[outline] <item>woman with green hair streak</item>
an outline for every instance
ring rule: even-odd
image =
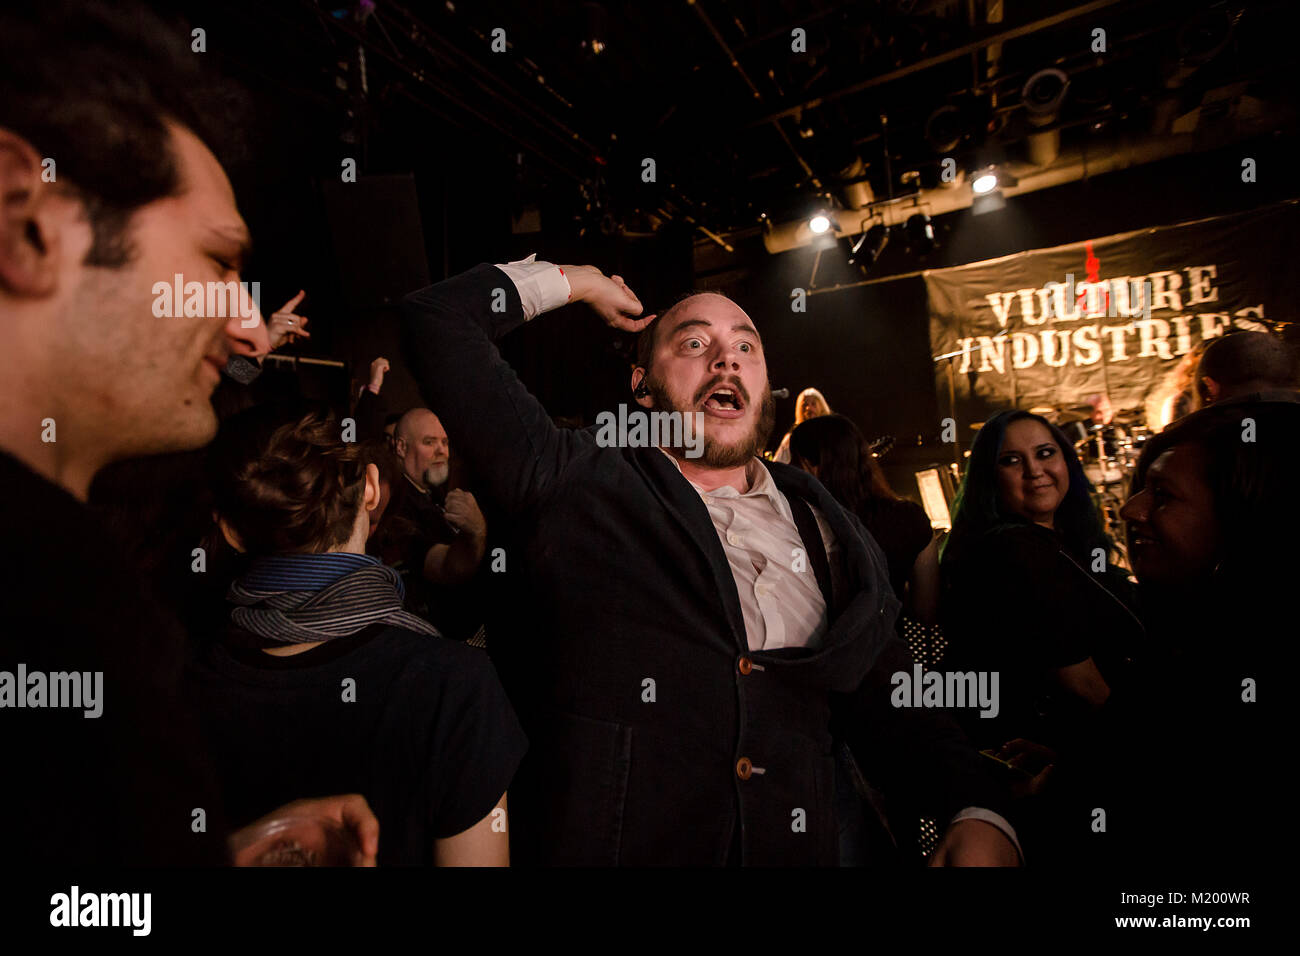
[[[1087,729],[1123,674],[1128,656],[1142,639],[1142,627],[1129,608],[1130,592],[1127,573],[1112,563],[1112,548],[1091,497],[1091,489],[1071,444],[1059,429],[1041,417],[1021,410],[995,414],[978,433],[954,508],[953,528],[941,552],[942,597],[940,615],[949,644],[943,669],[998,673],[997,716],[982,717],[976,707],[957,713],[978,746],[997,749],[1013,738],[1025,738],[1058,750],[1070,748]]]

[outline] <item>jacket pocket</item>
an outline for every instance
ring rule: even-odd
[[[540,769],[544,794],[546,847],[545,856],[549,865],[612,866],[619,863],[632,749],[632,727],[623,724],[571,714],[555,714],[542,744],[543,758]]]

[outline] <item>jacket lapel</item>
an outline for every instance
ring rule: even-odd
[[[892,630],[898,604],[889,588],[883,555],[873,540],[862,535],[836,500],[810,475],[797,468],[764,460],[764,465],[797,514],[796,500],[820,509],[839,545],[844,594],[833,594],[827,604],[829,629],[823,647],[813,652],[794,648],[792,653],[754,652],[775,658],[798,657],[809,667],[808,680],[856,681]],[[699,494],[658,448],[632,449],[632,457],[671,519],[686,531],[703,558],[713,578],[737,650],[749,653],[741,603],[731,568],[708,510]],[[829,563],[815,518],[809,513],[811,527],[799,531],[810,560],[820,560],[829,573]],[[822,671],[840,672],[834,660],[846,640],[861,645],[835,680]],[[830,591],[829,576],[823,594]]]
[[[787,495],[796,527],[804,546],[804,550],[812,566],[827,609],[828,618],[833,618],[837,606],[831,571],[821,532],[812,509],[802,497]]]
[[[636,449],[633,454],[650,487],[673,520],[686,531],[705,561],[713,578],[737,648],[747,652],[748,645],[741,605],[733,573],[711,517],[701,497],[664,453],[656,447]]]
[[[877,544],[815,478],[799,469],[779,463],[764,461],[779,489],[793,505],[797,499],[817,508],[826,520],[839,546],[842,592],[833,595],[833,603],[828,603],[828,630],[819,648],[797,654],[779,651],[761,653],[789,659],[787,672],[791,678],[841,690],[854,689],[894,632],[894,624],[900,605],[889,585],[884,555]],[[814,520],[810,533],[801,534],[810,555],[825,550]]]

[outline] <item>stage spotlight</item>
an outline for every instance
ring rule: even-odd
[[[882,223],[877,223],[861,234],[852,246],[848,261],[849,265],[858,265],[864,272],[872,266],[879,258],[888,242],[889,236],[889,229]]]
[[[918,212],[908,218],[903,226],[908,245],[915,254],[925,254],[933,250],[936,243],[933,224],[930,216],[924,213]]]
[[[808,225],[811,232],[815,234],[823,234],[831,227],[831,219],[825,213],[818,213],[810,218]]]
[[[991,167],[975,175],[972,181],[972,190],[977,195],[982,195],[990,193],[998,187],[998,178],[996,173]]]

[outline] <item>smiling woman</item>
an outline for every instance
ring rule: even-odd
[[[969,731],[979,745],[996,747],[1021,736],[1055,748],[1070,748],[1109,695],[1112,685],[1122,680],[1125,659],[1140,638],[1141,628],[1127,607],[1128,589],[1125,575],[1110,563],[1111,546],[1102,529],[1080,464],[1064,434],[1038,415],[1016,411],[996,414],[980,431],[955,505],[953,530],[942,552],[943,597],[940,612],[949,646],[945,664],[977,671],[1000,671],[1003,700],[998,718],[967,720]]]

